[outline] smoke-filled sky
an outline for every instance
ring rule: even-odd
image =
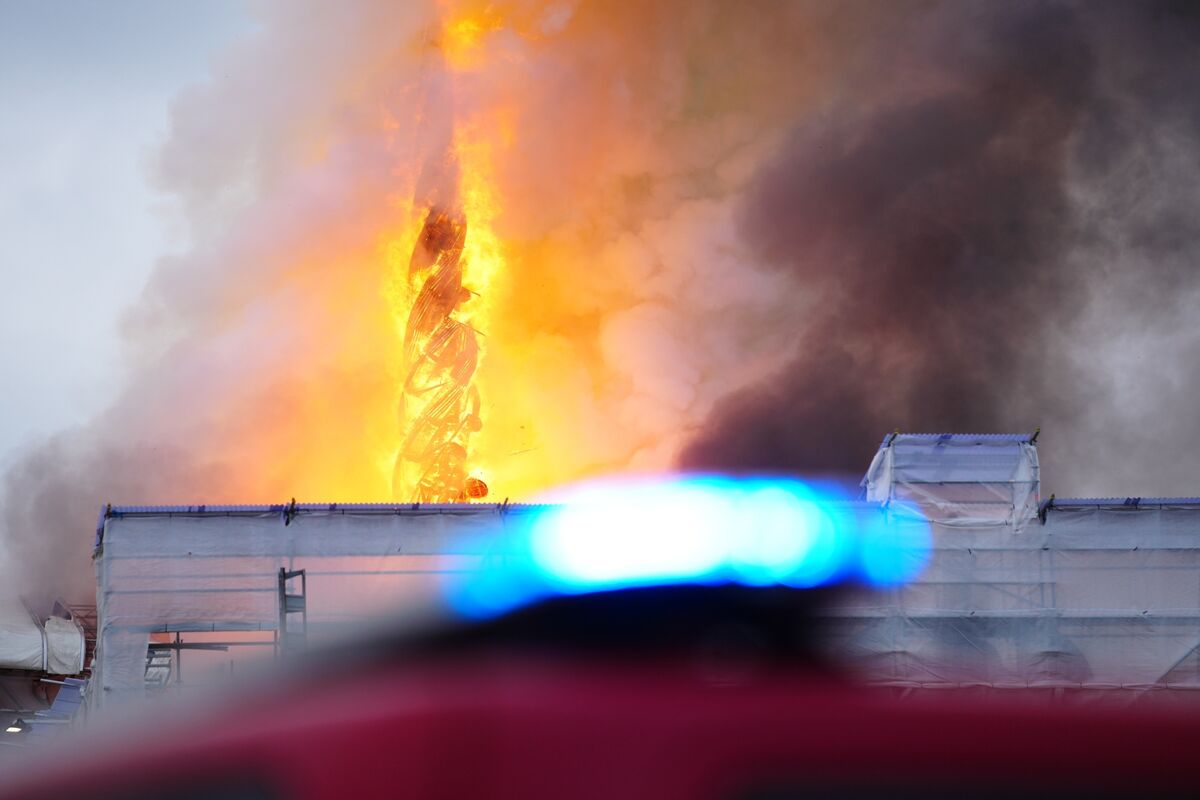
[[[0,465],[12,460],[22,446],[100,411],[118,391],[122,344],[116,328],[121,314],[135,301],[158,256],[183,248],[185,230],[172,208],[173,197],[156,191],[146,167],[167,136],[171,101],[184,88],[207,78],[214,57],[238,37],[252,32],[252,22],[241,2],[171,4],[130,0],[117,4],[2,1],[0,5],[0,270],[5,288],[0,294],[0,368],[6,377],[0,397]]]
[[[112,325],[113,291],[94,327],[81,301],[67,315],[48,292],[8,313],[6,361],[45,391],[34,419],[63,422],[63,431],[30,437],[7,411],[5,441],[27,440],[8,466],[0,514],[8,555],[35,592],[85,590],[92,520],[102,503],[386,500],[401,424],[397,414],[407,263],[423,213],[421,183],[430,168],[430,140],[453,140],[463,196],[477,200],[467,235],[494,242],[494,263],[464,267],[484,352],[478,374],[484,428],[472,439],[472,466],[499,498],[520,498],[556,482],[612,471],[686,468],[860,473],[887,431],[1023,431],[1042,426],[1043,494],[1199,494],[1200,324],[1197,320],[1200,177],[1200,20],[1188,3],[967,2],[639,3],[516,0],[490,3],[264,3],[250,8],[190,5],[195,21],[148,37],[165,49],[94,51],[98,68],[119,59],[158,77],[116,142],[146,144],[147,155],[100,170],[43,148],[32,122],[0,155],[19,168],[35,152],[73,193],[51,195],[52,247],[5,250],[5,274],[35,273],[71,285],[145,284]],[[128,78],[91,87],[81,70],[51,78],[25,70],[16,89],[46,102],[45,118],[70,126],[73,102],[43,98],[129,92]],[[146,216],[89,225],[111,184],[174,208],[174,223]],[[18,39],[52,45],[76,23],[6,11]],[[137,30],[145,8],[108,3],[103,12],[118,31]],[[6,186],[0,208],[30,208],[37,192],[22,182]],[[120,370],[80,370],[94,350],[122,353]],[[94,260],[117,229],[138,245]],[[38,223],[5,211],[10,238]],[[105,402],[64,401],[81,387]],[[163,123],[163,87],[173,94]]]

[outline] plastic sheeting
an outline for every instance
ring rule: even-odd
[[[50,672],[61,675],[75,675],[83,669],[85,641],[81,628],[73,621],[57,617],[49,617],[42,625],[19,600],[12,598],[0,606],[0,668]]]
[[[69,723],[75,721],[81,710],[87,685],[86,679],[66,678],[61,684],[50,707],[36,711],[32,717],[25,717],[24,721],[32,728],[25,737],[30,745],[43,745],[54,741],[69,730]]]
[[[163,508],[113,509],[104,521],[96,551],[98,618],[98,646],[89,705],[104,705],[119,697],[144,693],[148,636],[152,632],[275,631],[279,626],[278,569],[306,570],[308,631],[313,635],[341,630],[376,616],[398,616],[439,594],[435,584],[449,571],[474,568],[507,522],[522,517],[531,507],[483,505],[375,506],[340,506]]]
[[[0,667],[9,669],[42,670],[45,662],[45,645],[41,627],[19,600],[12,598],[0,605]]]
[[[866,500],[880,502],[902,501],[916,505],[932,520],[954,526],[996,525],[1023,526],[1036,515],[1039,502],[1039,466],[1034,434],[906,434],[894,433],[885,438],[862,482]]]
[[[842,514],[910,514],[930,521],[933,548],[924,572],[906,586],[885,590],[853,590],[828,611],[828,644],[875,684],[909,688],[964,686],[1090,689],[1200,689],[1200,499],[1133,502],[1059,501],[1040,509],[1037,449],[1029,436],[960,437],[956,436],[889,436],[864,480],[866,501],[844,507]],[[437,593],[432,584],[448,571],[474,569],[502,527],[530,508],[475,505],[116,509],[105,519],[97,551],[99,642],[92,705],[144,692],[148,635],[156,631],[274,631],[278,626],[278,569],[307,571],[310,631],[333,630],[378,612],[399,613]]]
[[[1036,519],[1020,534],[1002,529],[965,530],[934,525],[934,553],[925,571],[908,586],[886,592],[857,593],[835,610],[837,624],[830,629],[838,648],[853,655],[867,680],[905,687],[962,685],[1148,689],[1200,687],[1200,505],[1149,507],[1122,510],[1086,504],[1055,505],[1042,525]]]
[[[864,677],[874,683],[911,688],[961,686],[1085,689],[1200,689],[1200,499],[1061,500],[1036,507],[1039,490],[1036,448],[1027,436],[978,437],[935,435],[888,437],[863,481],[869,498],[909,500],[932,522],[933,550],[925,570],[911,583],[893,590],[851,593],[833,611],[829,632],[833,649],[852,658]]]
[[[52,616],[46,619],[43,629],[46,643],[46,657],[45,670],[50,673],[60,675],[76,675],[84,669],[85,647],[85,639],[82,629],[75,621]]]

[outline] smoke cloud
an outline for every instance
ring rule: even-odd
[[[798,328],[799,342],[775,375],[724,398],[680,459],[687,467],[860,472],[887,431],[1030,431],[1044,425],[1043,480],[1051,492],[1195,495],[1197,416],[1184,410],[1197,386],[1196,258],[1200,105],[1189,85],[1200,58],[1198,15],[1185,4],[950,3],[921,6],[872,57],[871,77],[843,100],[804,120],[755,176],[739,205],[740,233],[759,261],[790,276],[821,300]]]
[[[1200,104],[1190,86],[1200,55],[1196,17],[1186,5],[1101,3],[614,3],[264,4],[261,31],[220,58],[209,82],[180,95],[153,177],[187,214],[190,240],[158,269],[125,324],[130,362],[119,399],[102,417],[29,451],[6,475],[0,510],[11,576],[27,593],[86,596],[94,518],[104,504],[387,500],[398,439],[404,288],[399,282],[427,203],[454,167],[429,161],[454,137],[468,141],[498,202],[489,226],[502,246],[504,268],[475,285],[484,353],[478,372],[484,420],[473,454],[497,501],[603,471],[696,468],[862,472],[878,439],[889,430],[1027,430],[1040,423],[1048,492],[1192,493],[1200,419],[1191,409],[1200,380],[1195,305]]]

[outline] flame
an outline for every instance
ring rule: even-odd
[[[417,407],[403,392],[414,365],[405,344],[410,318],[430,271],[411,264],[433,203],[417,189],[422,169],[445,167],[444,210],[466,226],[460,257],[464,295],[448,316],[472,332],[478,353],[469,384],[479,397],[452,409],[456,421],[479,427],[448,436],[463,447],[462,489],[438,496],[465,499],[467,477],[488,485],[490,498],[524,500],[553,485],[620,470],[653,471],[669,468],[678,442],[698,423],[721,384],[704,373],[737,382],[743,352],[724,331],[736,324],[715,313],[694,324],[724,292],[730,269],[686,279],[686,266],[729,247],[722,237],[724,210],[710,201],[661,201],[637,175],[654,163],[672,164],[671,141],[659,142],[638,132],[639,96],[570,65],[582,38],[619,23],[622,47],[605,57],[637,65],[636,75],[656,76],[648,47],[625,45],[629,35],[650,35],[639,14],[610,19],[604,6],[581,9],[569,25],[537,5],[475,5],[447,6],[432,37],[424,19],[409,32],[399,81],[363,89],[351,80],[344,102],[357,113],[339,116],[331,131],[312,138],[331,142],[324,162],[293,169],[238,227],[230,261],[248,265],[215,289],[228,294],[228,311],[171,357],[166,407],[196,410],[160,436],[189,454],[203,448],[197,473],[175,478],[149,494],[164,501],[278,502],[282,499],[414,501],[419,495],[394,474]],[[139,430],[143,406],[130,401],[111,428]],[[423,105],[422,97],[443,92],[457,101],[444,107]],[[309,192],[300,222],[291,221],[297,189]],[[438,131],[436,145],[420,137],[425,125]]]
[[[398,413],[412,360],[404,350],[408,323],[427,273],[409,268],[432,204],[440,199],[467,224],[461,256],[464,297],[450,315],[475,335],[479,430],[469,434],[462,473],[489,483],[492,499],[525,500],[554,485],[620,471],[667,471],[721,396],[769,376],[796,344],[798,314],[792,276],[758,268],[733,230],[738,198],[797,118],[827,106],[819,75],[834,74],[847,49],[804,12],[787,15],[748,14],[736,4],[577,2],[573,0],[432,0],[428,3],[337,3],[305,16],[266,13],[263,31],[236,47],[206,85],[182,94],[155,171],[183,214],[191,243],[157,266],[142,297],[123,321],[129,352],[129,377],[106,412],[81,430],[46,443],[9,472],[8,529],[34,532],[22,551],[56,571],[68,550],[45,547],[43,532],[78,530],[101,502],[204,503],[354,502],[414,498],[392,481],[412,407]],[[441,164],[446,184],[431,192],[425,178]]]
[[[398,274],[403,267],[395,241],[389,244],[392,285],[404,283],[405,291],[390,293],[394,317],[403,331],[404,367],[398,394],[402,438],[394,459],[392,490],[395,499],[425,502],[459,502],[486,497],[491,470],[471,449],[471,436],[483,428],[485,412],[475,374],[486,352],[486,333],[494,306],[488,300],[494,281],[506,268],[503,247],[492,226],[500,209],[491,162],[490,131],[507,129],[504,125],[485,125],[483,119],[457,119],[444,165],[453,165],[457,181],[449,202],[429,205],[414,241],[403,282]],[[490,6],[477,15],[449,19],[437,43],[452,72],[478,66],[477,49],[485,33],[501,29],[502,21]]]
[[[298,250],[313,266],[314,284],[296,292],[307,307],[302,329],[319,342],[295,347],[346,363],[333,382],[282,384],[246,416],[259,422],[239,436],[233,449],[251,475],[237,484],[235,498],[322,497],[344,500],[383,496],[398,501],[473,500],[486,485],[489,498],[523,500],[557,484],[621,470],[651,472],[669,468],[678,443],[704,414],[720,384],[704,380],[698,351],[719,353],[723,318],[692,323],[723,289],[710,292],[711,277],[686,283],[684,266],[699,259],[711,231],[713,253],[725,249],[722,208],[711,202],[681,203],[679,214],[637,215],[651,198],[648,184],[627,176],[671,154],[628,124],[640,114],[635,95],[590,79],[566,85],[542,65],[575,55],[577,42],[597,26],[620,24],[627,33],[647,34],[637,15],[611,18],[602,6],[580,11],[569,26],[552,6],[466,3],[445,4],[436,31],[414,30],[414,72],[400,97],[387,96],[370,110],[371,132],[393,154],[392,173],[359,226],[370,229],[373,286],[318,269],[318,264],[351,260],[338,238],[314,229],[315,251]],[[404,392],[433,331],[406,347],[409,326],[422,289],[432,277],[429,263],[412,265],[431,214],[444,213],[464,229],[459,256],[462,294],[443,315],[476,352],[460,397],[449,398],[437,448],[455,444],[455,463],[436,467],[456,473],[445,485],[418,487],[427,468],[403,453],[422,408],[422,398]],[[657,74],[648,59],[652,48],[622,47],[640,74]],[[711,371],[736,382],[742,354],[731,344],[729,360]],[[434,200],[417,189],[422,171],[443,175]],[[550,146],[545,163],[530,162],[534,140]],[[383,321],[364,317],[373,290]],[[422,139],[422,126],[438,131],[435,143]],[[359,383],[345,386],[340,378],[351,373]],[[426,376],[425,387],[431,391],[440,380]],[[523,74],[536,75],[540,82],[522,83]],[[555,116],[565,103],[573,113]]]
[[[448,66],[455,70],[468,70],[477,68],[482,65],[484,58],[481,45],[487,35],[502,30],[505,26],[503,15],[491,4],[476,8],[471,8],[449,15],[437,40],[437,44]]]

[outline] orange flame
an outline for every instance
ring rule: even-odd
[[[397,247],[390,246],[393,284],[404,283],[406,291],[391,294],[392,312],[404,329],[405,376],[398,392],[401,415],[401,443],[395,457],[392,486],[395,499],[428,502],[458,502],[486,497],[491,470],[470,449],[470,439],[483,425],[480,390],[473,378],[483,356],[490,313],[489,288],[505,267],[503,248],[492,227],[499,208],[492,174],[489,137],[478,119],[456,119],[447,161],[456,167],[455,208],[430,207],[414,243],[404,282],[398,280]],[[479,64],[478,46],[486,33],[502,29],[502,19],[488,6],[476,15],[449,19],[436,42],[450,70],[471,69]]]
[[[504,26],[504,19],[494,6],[489,4],[477,9],[471,9],[449,17],[443,27],[437,42],[439,48],[448,66],[456,70],[465,70],[477,68],[483,63],[484,57],[481,45],[487,35],[502,30]]]

